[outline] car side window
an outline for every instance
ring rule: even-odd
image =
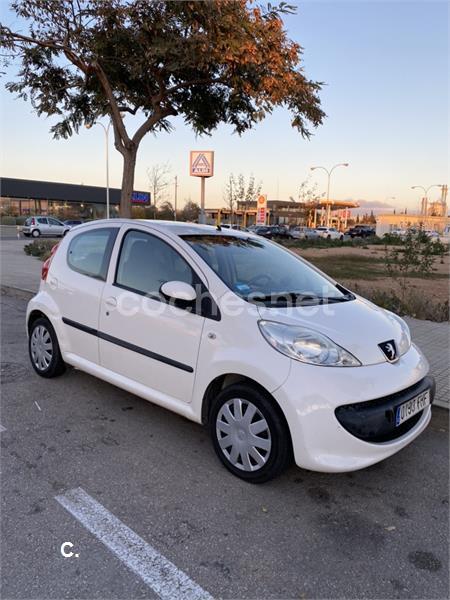
[[[124,236],[117,267],[115,284],[119,286],[136,292],[140,294],[160,297],[160,289],[162,284],[168,281],[182,281],[193,286],[197,281],[197,277],[189,265],[174,248],[156,236],[135,230],[129,230]]]
[[[71,269],[85,275],[102,280],[106,280],[110,257],[116,236],[118,232],[118,227],[112,228],[100,228],[80,233],[72,239],[69,246],[67,256],[67,263]]]
[[[51,225],[60,225],[58,226],[63,225],[59,221],[53,218],[49,218],[48,221]]]
[[[48,224],[48,222],[47,218],[38,218],[37,220],[39,224]]]

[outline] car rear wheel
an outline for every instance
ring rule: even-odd
[[[38,229],[34,229],[36,230],[33,230],[31,234],[32,236],[32,237],[36,238],[40,236],[41,235],[39,230]]]
[[[290,435],[283,417],[267,396],[258,390],[247,385],[236,384],[228,387],[218,394],[211,411],[210,431],[215,451],[225,467],[235,475],[247,481],[255,483],[263,483],[277,476],[286,468],[291,458],[291,450]]]
[[[65,370],[65,364],[62,359],[56,334],[50,322],[45,318],[38,318],[31,325],[29,337],[29,353],[31,362],[34,369],[40,376],[47,378],[55,377],[62,374]]]

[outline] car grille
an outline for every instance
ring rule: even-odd
[[[431,403],[435,393],[435,383],[432,377],[427,376],[417,383],[401,391],[385,397],[373,400],[340,406],[335,409],[335,415],[340,424],[350,433],[361,440],[373,443],[381,443],[391,441],[404,435],[418,423],[424,411],[421,411],[397,427],[395,425],[395,408],[413,398],[425,390],[430,389]]]

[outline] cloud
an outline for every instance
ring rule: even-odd
[[[359,203],[360,207],[359,209],[354,209],[358,212],[368,212],[366,211],[382,212],[384,211],[391,212],[393,209],[399,207],[396,205],[385,201],[357,199],[355,201]]]

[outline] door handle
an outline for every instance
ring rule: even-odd
[[[117,307],[117,299],[114,297],[109,297],[105,300],[105,304],[110,308],[113,308]]]

